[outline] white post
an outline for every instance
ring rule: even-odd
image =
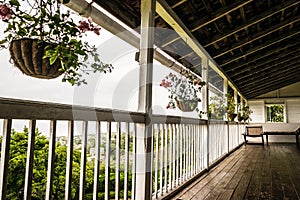
[[[24,194],[24,200],[30,200],[32,195],[32,187],[33,171],[34,153],[35,136],[36,124],[36,120],[30,120],[29,125],[28,140],[27,155],[25,173]]]
[[[4,119],[3,124],[3,128],[2,143],[1,147],[2,153],[1,151],[0,170],[0,200],[6,200],[7,186],[8,179],[7,181],[8,175],[9,161],[10,141],[11,131],[12,123],[12,119]]]
[[[206,112],[206,114],[202,115],[204,119],[208,119],[209,100],[208,84],[208,70],[209,64],[208,66],[208,61],[207,57],[203,57],[202,60],[202,77],[204,82],[205,80],[206,84],[202,89],[202,111]]]
[[[239,108],[242,109],[244,105],[244,100],[240,95],[240,103]],[[242,110],[241,109],[241,111],[242,111]]]
[[[45,199],[47,200],[51,200],[52,198],[53,186],[54,168],[55,151],[56,143],[56,129],[57,121],[55,120],[51,120],[50,123],[50,131],[49,146],[48,159],[47,178],[46,195]]]
[[[225,106],[229,105],[228,104],[227,101],[228,103],[228,80],[226,79],[224,79],[223,84],[223,91],[225,99],[226,99]],[[230,148],[229,145],[230,147],[229,140],[230,137],[229,132],[229,128],[230,124],[228,122],[226,126],[227,136],[227,153],[228,153]],[[227,113],[223,118],[225,121],[229,121],[228,120],[228,112],[226,108],[225,113]]]
[[[206,157],[207,161],[206,164],[208,169],[209,167],[209,156],[210,158],[209,151],[209,144],[210,146],[209,140],[209,118],[208,114],[209,108],[209,91],[208,74],[209,62],[207,57],[202,57],[202,77],[204,82],[205,80],[206,84],[202,89],[202,110],[206,113],[203,118],[208,120],[207,122],[206,129],[206,134],[207,132],[206,139],[207,140],[206,147]]]
[[[154,32],[155,0],[141,0],[141,29],[140,52],[140,72],[139,95],[139,104],[138,111],[145,112],[146,114],[146,124],[137,124],[136,168],[136,193],[135,200],[148,200],[152,199],[152,155],[152,126],[151,122],[152,108],[152,91],[153,69],[153,54]]]
[[[226,79],[224,79],[223,84],[223,90],[224,96],[226,100],[225,106],[227,106],[228,96],[227,97],[228,89],[228,80]],[[225,121],[228,120],[228,114],[226,109],[225,113],[226,111],[227,115],[226,114],[223,118]]]
[[[238,105],[237,107],[238,101],[238,94],[237,90],[234,90],[234,101],[236,106],[235,107],[235,113],[238,113]]]

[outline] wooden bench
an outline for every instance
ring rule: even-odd
[[[300,126],[298,127],[294,130],[289,130],[283,131],[285,130],[275,131],[271,131],[269,130],[264,132],[264,134],[266,137],[267,145],[269,145],[268,140],[268,136],[271,135],[295,135],[296,137],[296,143],[299,148],[299,140],[300,130]]]
[[[262,145],[264,145],[264,140],[263,136],[264,134],[263,130],[263,126],[259,125],[254,125],[256,126],[246,126],[246,131],[247,132],[243,133],[245,142],[245,146],[246,145],[248,141],[247,142],[246,137],[261,137],[262,139]]]

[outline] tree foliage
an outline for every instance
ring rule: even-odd
[[[268,106],[267,109],[267,117],[269,122],[284,122],[284,105],[280,104],[273,104],[275,105]]]
[[[23,199],[24,191],[25,175],[27,151],[28,139],[28,129],[25,127],[23,132],[20,133],[13,130],[11,134],[10,154],[7,193],[7,199],[12,200],[16,200]],[[32,199],[35,200],[45,199],[47,179],[48,156],[49,148],[49,139],[36,130],[35,144],[34,149],[34,165],[33,170],[32,193]],[[53,192],[53,199],[64,199],[65,191],[66,164],[67,156],[67,146],[57,143],[56,145],[54,163]],[[73,153],[72,181],[71,186],[72,199],[78,199],[79,193],[80,165],[80,150],[74,150]],[[86,172],[85,199],[92,199],[93,187],[94,182],[93,178],[94,174],[94,168],[93,161],[86,162]],[[105,165],[101,163],[100,170],[100,175],[98,178],[99,182],[98,195],[100,199],[104,199],[105,183]],[[110,193],[111,197],[114,197],[115,171],[111,168],[110,177]],[[124,189],[124,173],[121,171],[120,176],[121,189]],[[131,184],[129,182],[129,188],[131,188]],[[1,137],[0,139],[0,145],[2,142]],[[121,190],[121,197],[123,193]],[[131,173],[129,178],[131,179]]]

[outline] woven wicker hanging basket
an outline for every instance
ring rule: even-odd
[[[234,121],[234,120],[237,116],[237,114],[235,113],[231,114],[228,114],[228,121]]]
[[[198,104],[198,101],[197,100],[183,101],[176,100],[176,104],[179,109],[184,112],[191,112],[195,110]]]
[[[46,42],[40,42],[36,39],[21,39],[17,40],[13,40],[9,47],[10,54],[15,66],[17,67],[25,74],[32,77],[44,79],[52,79],[58,77],[63,73],[59,69],[61,68],[61,64],[60,60],[56,60],[56,62],[50,65],[49,59],[43,58],[44,54],[44,49],[47,44]]]

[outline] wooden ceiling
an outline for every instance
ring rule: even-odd
[[[227,76],[247,99],[251,99],[261,95],[284,87],[300,81],[300,0],[164,0],[168,5],[176,14],[198,41],[211,56]],[[201,74],[200,67],[201,60],[192,49],[188,48],[180,37],[174,32],[166,32],[160,31],[156,33],[155,44],[167,52],[177,60],[186,66],[191,68],[197,73]],[[140,0],[96,0],[95,2],[107,10],[126,24],[132,28],[138,28],[140,24]],[[157,27],[172,29],[161,17],[157,16],[155,20]],[[217,85],[222,85],[222,81],[219,77],[211,76],[210,81]]]

